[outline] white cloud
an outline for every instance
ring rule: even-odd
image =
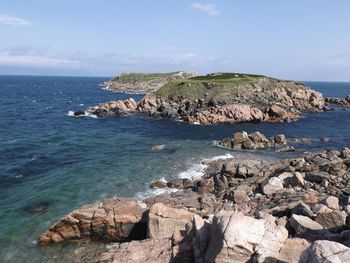
[[[201,3],[195,2],[197,3],[192,3],[190,6],[194,9],[205,13],[209,15],[219,15],[220,13],[220,12],[215,4],[207,3]]]
[[[73,68],[75,67],[79,67],[80,65],[79,61],[56,57],[52,57],[40,55],[13,55],[6,53],[0,53],[0,65],[9,65],[22,66],[45,67],[52,67],[56,68],[65,67],[69,67]]]
[[[0,14],[0,24],[10,25],[13,26],[28,26],[32,25],[32,22],[26,20],[22,18],[13,16],[12,15],[4,14]]]
[[[44,71],[47,69],[53,69],[58,71],[67,70],[73,72],[89,72],[94,75],[112,75],[116,73],[137,71],[135,72],[142,72],[161,71],[190,70],[203,71],[208,66],[219,65],[219,70],[223,65],[223,60],[217,57],[203,56],[188,51],[170,50],[166,50],[153,54],[109,53],[91,55],[82,51],[78,51],[73,53],[63,53],[55,51],[48,47],[14,46],[0,49],[0,66],[14,66],[31,68]]]

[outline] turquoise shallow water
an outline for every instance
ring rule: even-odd
[[[94,119],[87,117],[78,118],[66,115],[71,110],[77,110],[109,100],[131,97],[129,95],[113,93],[100,89],[97,85],[107,79],[101,78],[56,77],[30,77],[0,76],[0,240],[0,262],[70,262],[81,249],[76,246],[65,246],[63,254],[60,246],[39,248],[32,242],[55,221],[70,211],[84,204],[112,196],[141,196],[150,193],[148,186],[153,179],[176,177],[180,172],[194,173],[202,159],[229,153],[236,156],[241,153],[227,151],[213,146],[213,140],[229,136],[235,131],[245,130],[249,132],[259,130],[270,136],[281,132],[289,136],[312,138],[312,143],[307,145],[297,145],[299,154],[305,151],[315,151],[331,148],[341,148],[350,144],[350,111],[342,111],[308,114],[299,121],[290,123],[255,123],[230,125],[194,126],[169,120],[154,119],[137,114],[130,117]],[[327,83],[309,82],[312,88],[319,90],[328,96],[344,97],[350,93],[350,83]],[[167,149],[157,154],[149,149],[156,144],[165,144]],[[290,154],[279,155],[258,151],[255,155],[272,158],[279,158]],[[330,141],[324,144],[319,141],[320,136],[330,137]],[[41,212],[33,212],[33,208],[46,208]]]

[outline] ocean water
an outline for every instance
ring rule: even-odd
[[[82,109],[105,101],[133,97],[138,100],[140,96],[115,93],[101,89],[98,85],[107,78],[0,76],[0,248],[0,262],[71,262],[85,253],[94,252],[95,245],[81,247],[76,245],[38,247],[35,242],[39,235],[60,218],[72,210],[84,204],[114,196],[142,197],[153,193],[148,186],[153,179],[193,176],[199,176],[203,167],[201,160],[226,155],[276,159],[300,154],[307,151],[318,151],[326,149],[339,149],[350,144],[350,111],[339,108],[335,111],[329,112],[307,114],[297,122],[283,123],[248,123],[229,125],[200,126],[169,120],[151,118],[141,114],[136,114],[130,117],[110,118],[73,117],[68,115],[69,111]],[[296,144],[297,152],[278,154],[267,151],[260,151],[245,153],[216,148],[212,141],[227,137],[240,130],[251,132],[258,130],[269,136],[279,133],[285,133],[287,137],[306,137],[312,140],[307,144]],[[350,93],[350,83],[307,82],[312,88],[320,91],[326,96],[344,97]],[[159,152],[152,152],[150,147],[164,143],[165,149]],[[320,136],[330,137],[329,142],[320,142]]]

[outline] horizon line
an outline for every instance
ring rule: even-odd
[[[67,77],[94,78],[112,78],[117,75],[108,76],[104,75],[60,75],[40,74],[4,74],[0,73],[0,77],[4,76],[23,77]],[[306,80],[286,79],[280,79],[282,80],[286,80],[304,82],[321,82],[340,83],[350,83],[350,80],[346,81],[332,80]],[[146,74],[149,73],[154,73],[152,72],[145,72]],[[279,79],[281,78],[276,78]]]

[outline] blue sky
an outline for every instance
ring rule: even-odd
[[[135,0],[69,0],[9,0],[0,2],[0,74],[73,75],[110,76],[124,71],[161,72],[180,70],[193,70],[203,73],[222,71],[246,72],[264,74],[282,78],[301,80],[323,80],[350,81],[350,0],[264,0],[240,0],[194,1],[178,0],[174,1],[158,0],[147,1]]]

